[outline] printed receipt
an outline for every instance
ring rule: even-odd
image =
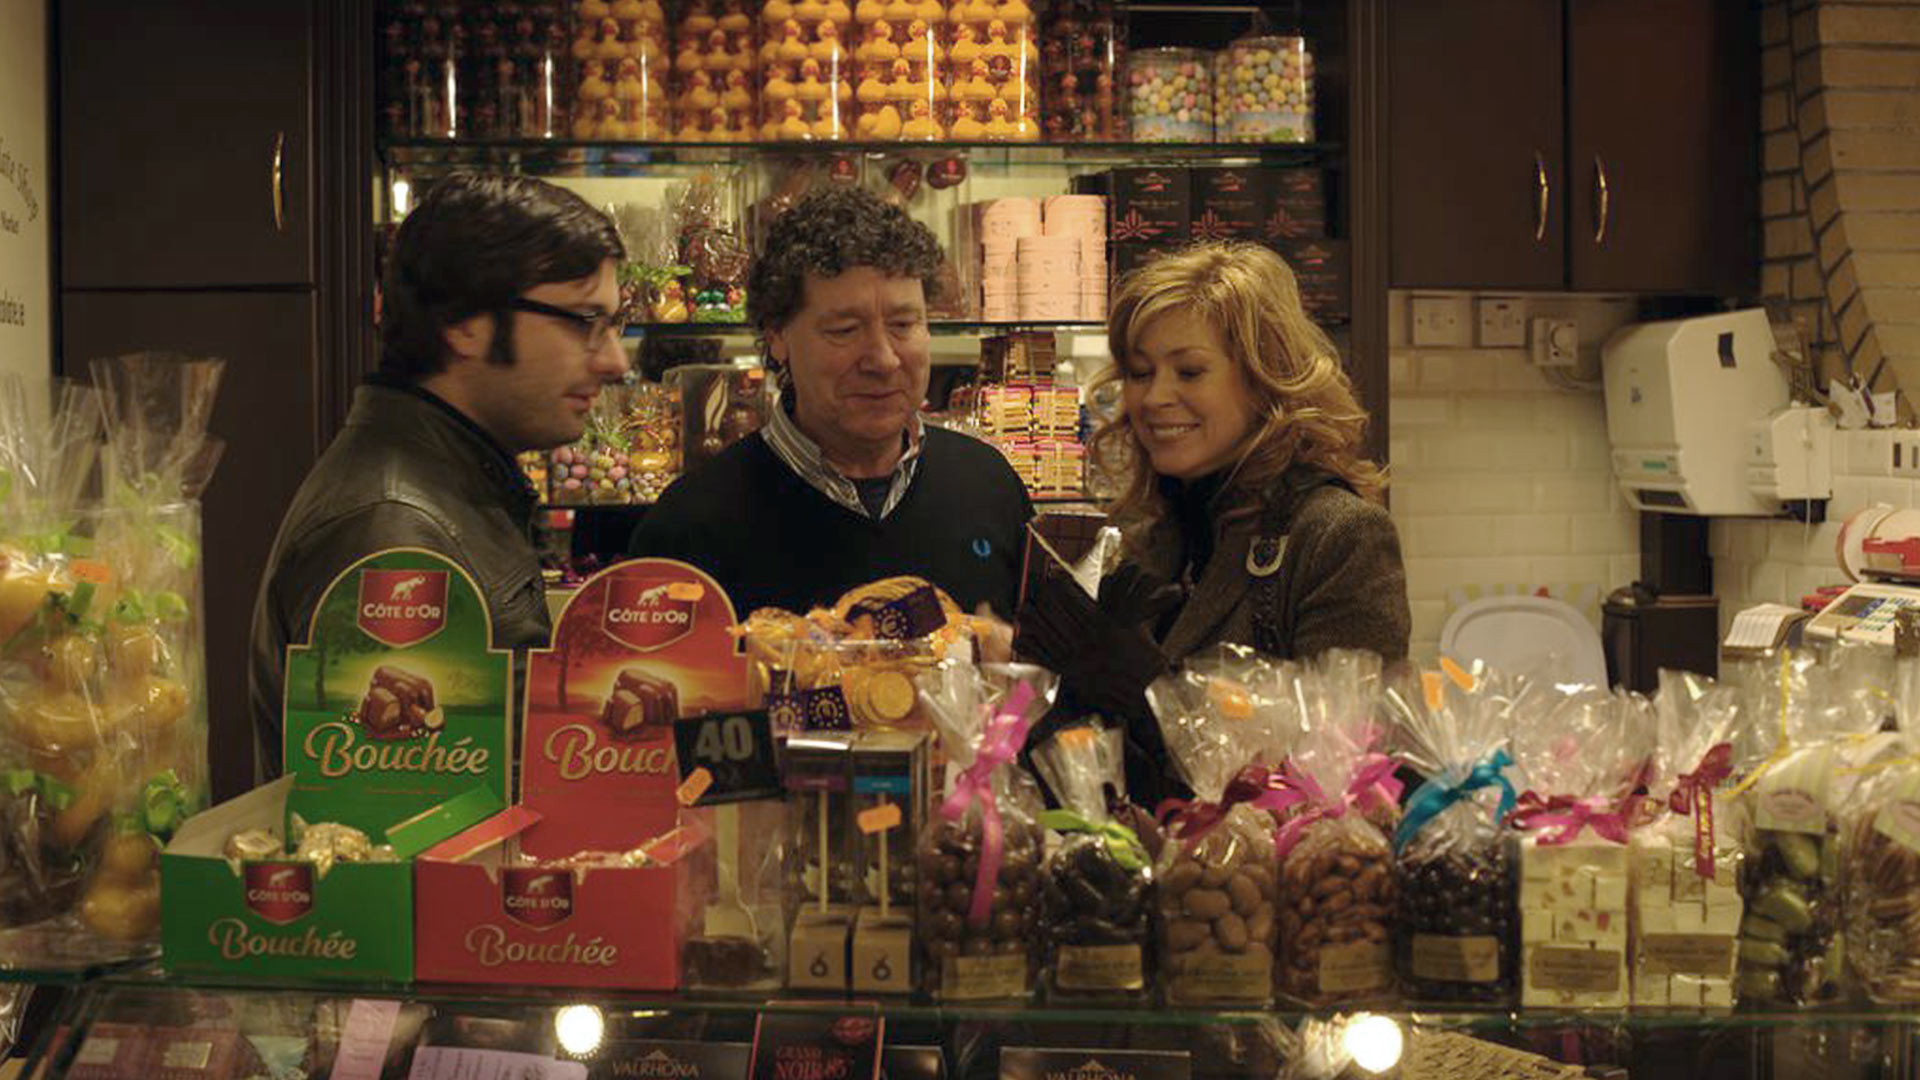
[[[422,1047],[415,1052],[408,1080],[586,1080],[588,1072],[585,1062],[562,1061],[527,1053],[448,1047]]]

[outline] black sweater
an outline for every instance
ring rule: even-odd
[[[1011,619],[1017,599],[1026,521],[1033,515],[1030,501],[1016,474],[996,450],[975,438],[928,426],[912,485],[892,513],[880,522],[845,509],[802,480],[755,434],[733,445],[702,468],[672,484],[632,536],[631,554],[677,558],[705,569],[727,590],[740,618],[763,606],[800,612],[830,604],[854,586],[905,573],[924,577],[948,592],[969,614],[983,601],[1003,618]]]

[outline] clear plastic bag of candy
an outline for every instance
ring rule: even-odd
[[[1272,1001],[1275,933],[1275,872],[1272,818],[1256,802],[1267,792],[1266,778],[1283,757],[1285,734],[1293,728],[1294,714],[1280,690],[1288,668],[1241,648],[1225,646],[1152,683],[1147,692],[1174,770],[1194,793],[1194,800],[1172,808],[1155,868],[1159,977],[1169,1005],[1262,1007]]]
[[[1284,764],[1268,781],[1277,794],[1270,804],[1281,824],[1276,834],[1278,946],[1276,989],[1287,998],[1314,1007],[1376,999],[1391,994],[1394,985],[1391,942],[1395,889],[1392,852],[1386,832],[1371,819],[1394,816],[1400,788],[1393,759],[1378,750],[1384,731],[1376,716],[1380,693],[1380,661],[1374,654],[1335,650],[1293,671],[1292,694],[1299,711],[1301,732]]]
[[[1521,681],[1488,673],[1471,674],[1456,668],[1424,680],[1421,686],[1395,686],[1385,696],[1401,757],[1426,778],[1411,797],[1394,835],[1396,895],[1395,920],[1396,970],[1405,995],[1420,1002],[1510,1004],[1518,992],[1517,840],[1503,825],[1518,796],[1511,779],[1510,727],[1515,706],[1529,690]]]
[[[1061,806],[1044,814],[1041,821],[1059,838],[1047,859],[1043,883],[1043,938],[1047,947],[1046,984],[1050,1000],[1141,1000],[1148,991],[1151,861],[1138,836],[1125,824],[1113,819],[1108,807],[1125,802],[1124,732],[1080,723],[1063,729],[1030,754],[1035,769]]]
[[[1522,1006],[1620,1008],[1628,1004],[1628,843],[1639,800],[1632,792],[1646,767],[1651,733],[1650,704],[1638,695],[1580,688],[1565,693],[1556,689],[1533,696],[1514,718],[1511,741],[1524,791],[1510,820],[1521,831],[1519,913]]]
[[[921,694],[947,759],[944,796],[917,842],[917,939],[927,991],[939,1001],[1024,1000],[1036,980],[1044,836],[1039,821],[1044,805],[1033,777],[1016,763],[1028,730],[1050,708],[1057,684],[1054,675],[1031,665],[978,665],[949,659],[921,677]]]
[[[1732,781],[1752,763],[1737,760],[1734,749],[1744,718],[1735,691],[1694,675],[1664,671],[1655,705],[1656,743],[1646,784],[1652,820],[1633,830],[1630,855],[1633,938],[1631,965],[1633,1003],[1636,1007],[1731,1008],[1744,905],[1737,887],[1741,862],[1737,802],[1726,797]]]

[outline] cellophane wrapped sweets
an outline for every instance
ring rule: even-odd
[[[1839,826],[1843,841],[1843,930],[1847,964],[1862,993],[1877,1005],[1920,1005],[1920,738],[1909,728],[1901,732],[1893,750],[1880,760],[1860,765],[1862,780],[1841,809]]]
[[[93,364],[96,392],[62,388],[51,412],[36,415],[20,388],[0,395],[0,488],[8,509],[0,540],[0,761],[4,761],[7,805],[0,907],[9,925],[26,925],[76,909],[85,930],[114,943],[148,940],[159,927],[159,846],[206,798],[206,715],[198,497],[219,458],[220,443],[205,434],[221,364],[144,353]],[[103,450],[98,495],[87,489],[97,451]]]
[[[1755,742],[1767,749],[1761,762],[1733,791],[1743,799],[1740,886],[1745,905],[1738,952],[1737,1001],[1775,1006],[1816,1004],[1839,997],[1844,958],[1841,918],[1841,836],[1835,814],[1853,780],[1846,763],[1869,746],[1865,739],[1879,728],[1885,709],[1873,690],[1888,687],[1889,670],[1862,648],[1836,648],[1825,665],[1810,653],[1788,650],[1734,667],[1728,676],[1741,692],[1741,707],[1754,717]]]
[[[921,692],[947,759],[945,795],[917,843],[918,890],[916,935],[929,994],[942,1001],[1015,1000],[1027,997],[1037,972],[1044,836],[1039,820],[1045,804],[1031,775],[1016,763],[1028,730],[1050,708],[1057,684],[1054,675],[1031,665],[980,665],[950,659],[922,677]]]
[[[1511,768],[1510,729],[1513,710],[1528,690],[1520,681],[1491,674],[1431,677],[1422,687],[1394,687],[1386,695],[1402,758],[1426,778],[1410,799],[1393,837],[1397,905],[1395,911],[1396,969],[1404,994],[1416,1002],[1510,1004],[1518,992],[1517,838],[1503,825],[1518,796],[1508,775]]]
[[[1273,820],[1256,802],[1267,792],[1266,779],[1281,759],[1276,750],[1276,715],[1288,708],[1278,692],[1282,669],[1246,650],[1223,647],[1216,653],[1189,661],[1180,672],[1159,679],[1146,691],[1174,769],[1196,797],[1172,814],[1155,868],[1159,974],[1167,1003],[1176,1006],[1264,1006],[1272,1001],[1276,918]]]
[[[1125,804],[1124,739],[1121,730],[1083,724],[1067,727],[1032,752],[1032,763],[1061,806],[1042,815],[1042,822],[1059,838],[1047,859],[1043,883],[1043,937],[1047,948],[1046,983],[1049,1000],[1143,1000],[1148,990],[1151,861],[1137,834],[1109,814],[1110,804]]]
[[[1294,748],[1268,786],[1279,789],[1270,803],[1281,818],[1276,836],[1278,952],[1277,988],[1284,997],[1313,1007],[1383,998],[1393,991],[1391,927],[1395,890],[1393,858],[1388,836],[1373,818],[1389,820],[1395,814],[1400,785],[1393,777],[1395,760],[1378,750],[1384,731],[1377,718],[1381,662],[1372,654],[1335,650],[1293,671],[1292,688],[1301,730]]]
[[[1628,849],[1630,824],[1638,803],[1633,788],[1645,765],[1650,727],[1649,704],[1637,695],[1584,688],[1568,693],[1545,693],[1515,715],[1513,730],[1514,755],[1526,788],[1511,819],[1520,832],[1521,1005],[1528,1007],[1624,1008],[1628,1003]]]
[[[1743,903],[1737,886],[1742,858],[1738,838],[1737,802],[1726,798],[1732,779],[1744,771],[1733,750],[1743,718],[1735,691],[1692,675],[1664,671],[1655,707],[1656,741],[1647,785],[1650,820],[1633,830],[1630,857],[1633,940],[1631,966],[1633,1004],[1637,1007],[1732,1008]]]

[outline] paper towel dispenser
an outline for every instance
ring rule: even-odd
[[[1752,426],[1789,403],[1787,377],[1773,360],[1774,338],[1764,309],[1749,310],[1624,326],[1606,341],[1602,353],[1607,420],[1614,474],[1629,502],[1641,510],[1708,516],[1773,516],[1780,512],[1779,502],[1760,497],[1750,484]]]

